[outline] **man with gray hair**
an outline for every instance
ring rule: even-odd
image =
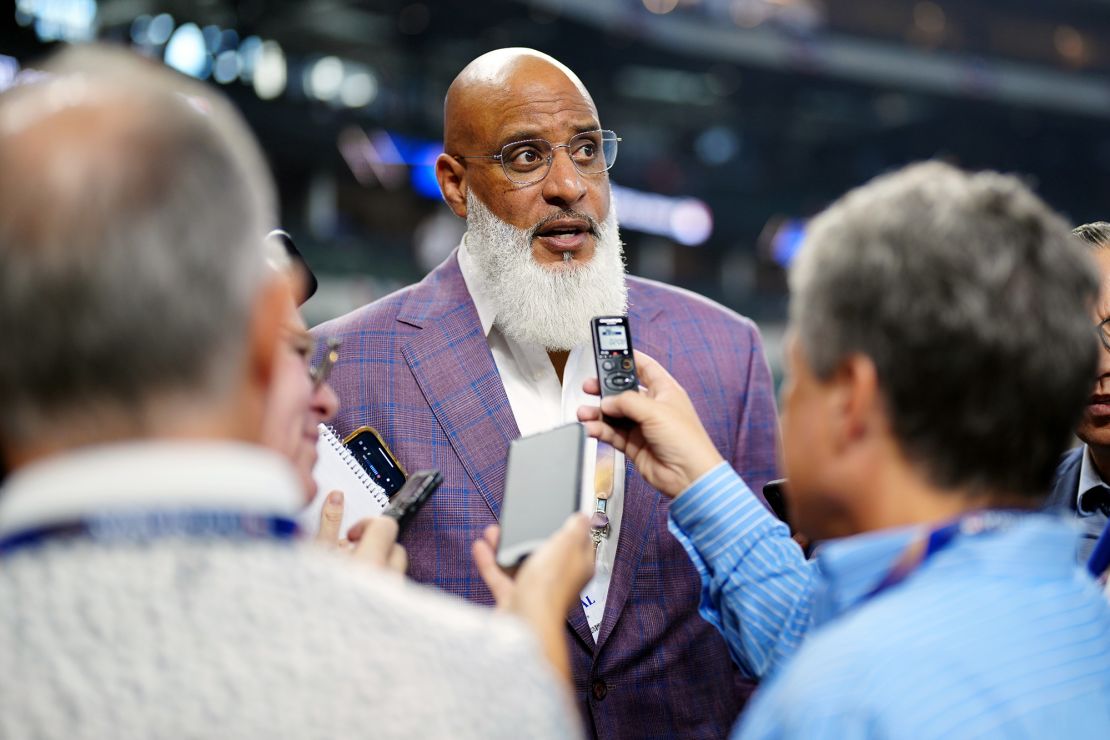
[[[644,477],[671,498],[670,521],[702,576],[702,611],[724,634],[736,658],[753,674],[769,677],[735,732],[745,738],[1103,737],[1110,722],[1110,607],[1091,578],[1076,569],[1073,552],[1076,534],[1065,522],[1039,511],[1054,467],[1087,397],[1097,349],[1088,314],[1098,289],[1094,267],[1061,220],[1016,179],[992,173],[966,174],[941,163],[926,163],[888,175],[850,193],[816,218],[792,272],[788,372],[783,394],[782,433],[789,503],[799,528],[824,542],[814,562],[802,559],[785,526],[766,514],[745,483],[714,450],[681,386],[647,355],[637,359],[646,392],[603,399],[601,411],[637,422],[629,433],[607,425],[593,406],[579,410],[591,433],[627,450]]]
[[[289,282],[265,264],[264,236],[274,225],[275,196],[261,153],[237,115],[209,91],[127,54],[94,48],[67,52],[39,78],[0,97],[0,326],[7,348],[0,356],[0,454],[13,473],[0,493],[0,737],[339,737],[354,734],[389,737],[574,737],[577,733],[565,686],[540,656],[536,638],[517,620],[416,588],[385,571],[358,570],[347,559],[294,542],[294,517],[306,496],[285,459],[258,446],[266,397],[282,368],[275,360],[292,332],[283,322],[293,307]],[[533,625],[561,636],[562,616],[588,577],[592,563],[586,523],[572,520],[527,566],[548,571],[537,583],[517,580],[516,606],[529,602]],[[366,532],[386,553],[397,535],[394,522],[370,519]],[[565,646],[552,658],[566,672]],[[307,383],[304,365],[286,363]]]

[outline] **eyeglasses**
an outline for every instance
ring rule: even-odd
[[[318,363],[312,363],[308,365],[308,375],[313,385],[314,391],[325,383],[339,358],[339,349],[342,343],[340,339],[332,337],[326,340],[326,349]],[[315,356],[318,344],[317,340],[311,333],[301,330],[287,329],[293,341],[293,348],[307,363]]]
[[[515,184],[525,185],[537,183],[545,178],[550,170],[556,149],[565,148],[578,172],[585,175],[599,174],[610,169],[615,162],[620,138],[612,130],[596,130],[577,134],[564,144],[554,145],[543,139],[532,139],[506,144],[498,155],[454,155],[456,159],[489,159],[499,161],[508,179]]]
[[[1110,352],[1110,317],[1101,321],[1097,326],[1097,331],[1103,347]]]

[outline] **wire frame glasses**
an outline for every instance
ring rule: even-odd
[[[310,365],[308,372],[310,378],[313,384],[314,388],[318,388],[326,382],[334,366],[339,358],[339,349],[341,345],[341,340],[337,338],[331,337],[326,340],[326,348],[319,362]]]
[[[326,340],[325,349],[318,361],[314,361],[318,346],[318,340],[310,333],[299,328],[285,327],[290,339],[290,346],[305,362],[307,366],[307,372],[315,390],[325,383],[339,358],[339,349],[341,345],[341,340],[333,337]]]
[[[523,185],[534,184],[544,179],[550,170],[556,150],[564,148],[578,172],[585,175],[599,174],[610,169],[614,165],[620,139],[613,130],[596,130],[577,134],[564,144],[554,145],[543,139],[533,139],[507,143],[497,155],[455,155],[455,159],[488,159],[500,162],[507,177],[513,183]]]
[[[1110,351],[1110,317],[1101,321],[1097,326],[1097,332],[1102,345],[1106,350]]]

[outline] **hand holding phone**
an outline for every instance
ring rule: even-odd
[[[627,316],[608,316],[591,319],[591,333],[601,399],[630,390],[637,391],[639,384],[635,363],[629,322]],[[626,428],[633,423],[627,419],[619,419],[606,416],[604,420],[609,426]]]
[[[582,467],[585,433],[581,424],[572,423],[549,431],[514,440],[509,448],[505,487],[500,518],[501,531],[496,556],[497,565],[511,569],[564,525],[569,516],[578,510],[582,483]]]

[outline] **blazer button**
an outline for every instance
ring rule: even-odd
[[[599,680],[594,682],[592,689],[592,693],[595,699],[599,701],[604,699],[606,697],[608,689],[604,681]]]

